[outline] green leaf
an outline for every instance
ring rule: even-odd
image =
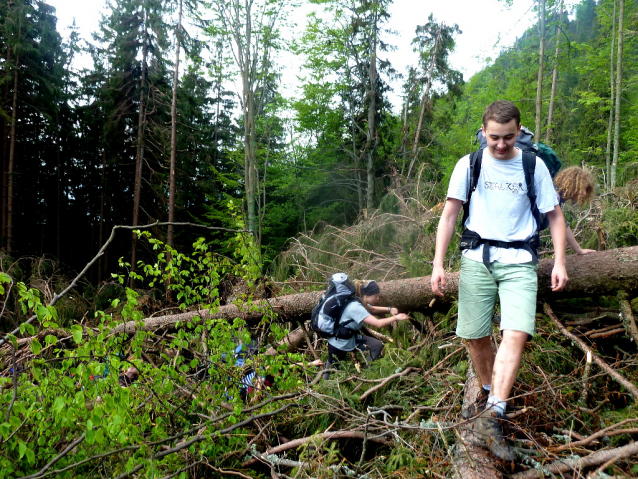
[[[28,448],[26,444],[24,442],[20,441],[19,444],[19,455],[20,459],[24,456]]]
[[[48,345],[53,345],[57,344],[58,340],[59,339],[55,336],[53,335],[46,335],[45,338],[45,343]]]
[[[31,343],[31,350],[33,354],[37,356],[40,352],[42,349],[42,344],[35,338],[34,338]]]
[[[55,401],[54,400],[53,408],[55,412],[60,413],[61,410],[65,407],[65,403],[63,398],[61,397],[57,397]]]
[[[73,333],[73,338],[76,343],[79,344],[82,342],[83,332],[83,328],[79,325],[75,325],[71,328]]]

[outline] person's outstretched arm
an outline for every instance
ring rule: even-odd
[[[554,266],[552,271],[551,282],[552,291],[561,291],[565,286],[568,280],[565,264],[566,225],[562,211],[560,206],[556,205],[554,210],[548,212],[547,217],[549,221],[550,231],[554,248]]]
[[[439,296],[443,296],[443,291],[445,287],[446,279],[443,265],[446,253],[454,231],[459,212],[463,204],[462,200],[447,198],[439,223],[437,231],[435,256],[433,262],[433,269],[431,277],[431,286],[433,293]]]
[[[582,249],[579,244],[575,237],[571,228],[567,225],[566,232],[566,237],[567,243],[571,248],[577,255],[583,255],[597,252],[596,250],[588,249]]]

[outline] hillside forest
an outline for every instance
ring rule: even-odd
[[[467,80],[449,59],[462,30],[430,15],[414,30],[412,46],[419,60],[403,75],[393,68],[393,34],[388,28],[390,0],[110,0],[93,38],[81,38],[76,27],[58,32],[55,8],[41,0],[0,0],[0,478],[89,477],[145,478],[522,477],[620,478],[638,476],[638,330],[635,319],[638,301],[638,4],[624,0],[529,1],[537,21],[520,27],[518,38]],[[478,387],[466,344],[455,335],[459,234],[454,237],[445,261],[452,278],[447,296],[436,300],[429,288],[436,232],[450,176],[458,159],[477,149],[475,138],[485,106],[498,98],[515,102],[536,140],[552,147],[564,165],[583,167],[595,178],[596,193],[588,204],[565,204],[564,214],[581,246],[596,253],[568,256],[569,285],[563,294],[547,294],[553,251],[548,231],[541,238],[536,337],[527,344],[508,418],[520,461],[501,463],[473,443],[462,413]],[[409,314],[409,322],[368,332],[385,343],[384,355],[372,364],[357,355],[324,380],[327,344],[306,325],[331,273],[380,282],[382,304]],[[297,65],[298,90],[281,89],[283,58]],[[313,6],[302,29],[292,24],[299,7]]]

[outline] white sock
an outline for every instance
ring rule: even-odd
[[[487,385],[484,385],[482,386],[483,390],[488,392],[489,393],[491,389],[491,384]]]
[[[486,409],[491,409],[500,415],[504,415],[505,410],[506,406],[506,401],[492,395],[489,395],[487,402]]]

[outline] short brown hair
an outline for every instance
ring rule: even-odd
[[[560,197],[564,200],[569,200],[580,204],[584,204],[590,200],[594,193],[595,183],[593,177],[590,172],[579,167],[574,166],[561,171],[557,174],[554,180],[555,185]]]
[[[490,119],[498,123],[503,124],[510,122],[513,118],[516,122],[517,126],[521,124],[520,120],[521,116],[520,111],[514,103],[504,100],[498,100],[487,106],[484,112],[482,120],[483,122],[483,126],[487,128],[487,124]]]

